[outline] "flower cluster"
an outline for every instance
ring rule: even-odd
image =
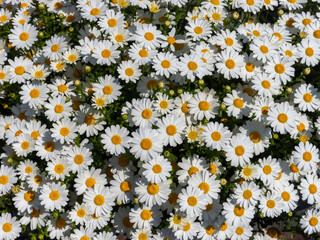
[[[0,239],[29,239],[114,240],[118,239],[147,240],[173,239],[184,240],[247,240],[278,239],[285,232],[302,235],[308,239],[320,232],[320,180],[319,176],[320,102],[320,0],[162,0],[0,0],[0,126]]]

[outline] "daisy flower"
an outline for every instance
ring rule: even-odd
[[[52,179],[60,180],[61,178],[62,181],[67,177],[69,176],[69,172],[70,170],[69,165],[65,158],[66,157],[59,157],[47,163],[47,166],[46,171],[48,172],[48,176]]]
[[[87,4],[83,4],[80,9],[81,11],[81,16],[85,19],[89,20],[89,21],[93,22],[98,20],[105,15],[107,8],[107,7],[104,2],[100,0],[95,0],[97,1],[91,1]]]
[[[252,43],[250,45],[250,49],[253,53],[253,57],[257,59],[257,60],[261,60],[264,63],[266,63],[274,57],[277,53],[276,39],[274,38],[268,39],[270,38],[265,37],[261,39],[259,38],[254,38]]]
[[[169,145],[174,147],[178,145],[176,144],[181,144],[183,140],[183,133],[185,129],[186,125],[185,121],[181,118],[179,118],[174,115],[166,115],[168,116],[162,118],[161,121],[156,122],[158,127],[159,127],[158,132],[162,135],[163,141],[164,146],[165,146]]]
[[[226,154],[226,159],[227,161],[231,161],[231,165],[234,166],[238,166],[238,165],[242,166],[250,162],[250,158],[254,157],[253,156],[254,150],[254,146],[253,142],[244,134],[240,133],[238,134],[233,136],[230,141],[230,145],[227,145],[224,149],[224,151],[228,152]]]
[[[47,86],[50,90],[52,98],[53,97],[60,95],[63,95],[69,97],[73,96],[76,94],[72,91],[76,88],[74,87],[72,82],[68,82],[63,78],[55,77],[57,78],[52,79],[51,82],[53,84],[48,84]]]
[[[49,40],[46,41],[46,45],[43,48],[43,53],[45,57],[49,58],[54,61],[62,58],[64,53],[67,51],[68,44],[65,38],[56,34],[57,35],[52,36]]]
[[[308,66],[314,66],[318,64],[320,59],[320,53],[319,55],[320,49],[320,45],[316,42],[314,42],[308,39],[302,39],[301,43],[299,43],[297,47],[298,49],[298,54],[301,59],[301,63],[304,64],[306,64]]]
[[[106,123],[105,121],[98,120],[103,116],[98,111],[94,110],[88,105],[81,105],[80,107],[80,111],[77,112],[75,121],[79,124],[79,128],[78,130],[80,134],[82,134],[86,133],[87,137],[91,136],[98,135],[98,132],[104,129],[103,125],[107,124]]]
[[[74,147],[70,147],[66,152],[66,159],[68,162],[70,166],[70,170],[74,173],[78,173],[84,171],[82,170],[87,170],[90,165],[93,161],[92,157],[92,153],[89,148],[82,146],[83,147],[72,146]]]
[[[53,183],[48,183],[44,184],[40,192],[39,200],[41,201],[41,205],[45,207],[46,210],[54,211],[54,209],[58,209],[60,212],[62,209],[62,207],[66,206],[68,202],[68,190],[66,189],[66,185],[61,185],[61,183],[60,182],[56,183],[52,182]]]
[[[73,64],[80,59],[80,55],[78,51],[75,49],[69,48],[63,55],[63,60],[68,63],[71,64]]]
[[[208,120],[215,117],[215,116],[218,112],[219,105],[218,104],[218,99],[214,98],[211,94],[207,94],[203,92],[199,92],[190,99],[187,106],[189,109],[189,113],[193,115],[195,119],[202,120],[204,117]]]
[[[21,86],[21,90],[19,93],[21,96],[22,103],[27,104],[32,108],[38,109],[37,108],[44,104],[48,97],[49,90],[47,88],[45,84],[41,84],[40,82],[27,82],[27,83]]]
[[[157,55],[158,51],[154,49],[150,49],[146,47],[144,47],[144,45],[140,43],[139,44],[135,43],[133,43],[129,48],[129,55],[131,59],[135,61],[139,66],[142,65],[147,64],[149,65],[154,57]]]
[[[283,187],[280,191],[279,189],[279,194],[280,194],[283,200],[284,206],[284,212],[288,212],[293,211],[298,207],[297,203],[299,200],[299,198],[298,191],[295,189],[293,184],[288,184],[290,185]]]
[[[115,195],[114,194],[110,192],[109,188],[102,185],[95,185],[94,188],[89,188],[84,194],[84,195],[83,199],[84,203],[88,204],[93,207],[92,208],[94,212],[97,216],[104,215],[108,215],[111,213],[112,207],[115,203],[114,202]]]
[[[49,69],[47,69],[44,65],[40,64],[38,65],[34,65],[30,70],[30,74],[32,79],[37,80],[45,80],[50,74]]]
[[[178,202],[180,206],[180,210],[187,213],[186,214],[191,217],[198,216],[199,216],[204,209],[205,209],[205,205],[209,204],[208,203],[208,200],[206,195],[204,194],[203,190],[200,190],[200,188],[196,188],[189,186],[186,189],[182,189],[181,193],[179,195]]]
[[[182,158],[182,161],[178,163],[178,165],[180,168],[181,169],[177,171],[177,174],[179,183],[184,184],[188,181],[189,177],[190,177],[194,174],[195,174],[199,171],[201,171],[207,169],[209,167],[204,158],[200,157],[199,156],[194,154],[194,155],[191,156],[187,158]]]
[[[216,176],[209,173],[210,172],[206,170],[204,171],[199,171],[191,176],[188,181],[188,186],[190,186],[194,188],[198,188],[203,191],[203,192],[207,197],[207,202],[211,204],[213,199],[217,199],[219,198],[220,186],[220,181],[216,180]]]
[[[171,176],[170,172],[172,171],[172,167],[169,161],[162,156],[160,155],[159,155],[147,162],[142,165],[143,170],[142,174],[146,179],[152,183],[154,183],[158,184],[166,180],[167,180],[167,178]]]
[[[315,171],[317,167],[318,162],[320,161],[319,158],[319,153],[318,155],[319,150],[312,144],[307,141],[306,143],[300,142],[298,146],[295,146],[295,150],[292,154],[294,159],[294,162],[297,167],[303,171],[309,172],[311,169],[311,171]]]
[[[231,133],[222,123],[214,122],[210,122],[205,126],[203,128],[204,131],[200,134],[202,134],[205,142],[208,148],[209,146],[211,150],[215,149],[219,151],[225,147],[226,147],[229,142],[231,138]]]
[[[275,55],[272,60],[268,61],[266,66],[265,64],[265,72],[269,74],[270,78],[274,78],[277,81],[281,80],[280,81],[284,84],[285,84],[290,81],[292,76],[293,78],[295,69],[291,66],[295,63],[288,58],[290,57],[285,57],[281,58],[279,55]]]
[[[234,192],[234,199],[236,199],[237,204],[238,204],[242,207],[247,208],[250,206],[256,206],[257,203],[260,199],[261,191],[258,185],[257,185],[253,182],[245,182],[241,184],[237,184],[236,188]]]
[[[238,41],[235,31],[231,31],[228,29],[224,30],[226,31],[222,30],[216,37],[216,44],[219,45],[222,50],[227,49],[232,49],[238,52],[241,51],[242,46]]]
[[[90,169],[79,172],[76,178],[75,177],[75,182],[74,186],[78,195],[82,195],[87,189],[92,188],[96,185],[105,185],[106,183],[106,174],[102,173],[101,174],[101,169],[97,169],[93,167],[90,168]]]
[[[133,174],[131,172],[119,171],[115,174],[113,174],[113,178],[110,182],[110,192],[114,193],[117,202],[120,202],[125,204],[129,202],[134,200],[133,189],[136,184],[133,178]]]
[[[37,39],[38,32],[36,28],[32,25],[27,23],[26,24],[14,26],[15,27],[11,30],[11,34],[8,35],[9,39],[9,40],[12,44],[12,46],[14,46],[18,49],[26,49],[31,47]]]
[[[97,59],[97,64],[103,65],[107,65],[108,66],[112,64],[110,63],[116,63],[116,61],[115,60],[119,58],[120,54],[120,51],[116,50],[118,48],[117,46],[112,44],[110,41],[105,40],[103,41],[99,41],[95,47],[92,56]]]
[[[162,76],[166,76],[168,79],[170,75],[171,74],[176,74],[178,70],[178,58],[173,54],[169,52],[165,53],[160,53],[153,58],[153,67],[156,71],[156,74]]]
[[[32,213],[32,212],[34,208],[39,209],[40,205],[40,203],[38,199],[38,192],[35,192],[29,189],[23,189],[25,190],[20,190],[12,199],[14,203],[14,205],[19,211],[23,212]]]
[[[156,227],[159,226],[159,225],[161,221],[162,213],[159,209],[159,208],[155,206],[151,208],[144,205],[143,204],[141,208],[137,206],[133,208],[131,208],[129,215],[129,219],[133,224],[133,228],[137,228],[142,229],[142,228],[151,229],[152,226]]]
[[[245,125],[241,126],[239,129],[240,132],[246,134],[254,144],[255,155],[257,155],[265,151],[265,149],[269,147],[270,142],[269,141],[271,138],[271,130],[270,128],[266,128],[265,124],[262,123],[257,121],[247,121]]]
[[[250,12],[254,14],[255,14],[261,10],[263,5],[263,0],[246,0],[239,0],[239,4],[242,9],[246,12]]]
[[[259,207],[260,211],[267,217],[276,217],[280,215],[282,213],[284,205],[283,201],[281,201],[281,196],[280,196],[275,193],[268,192],[266,196],[262,195],[261,195]]]
[[[70,239],[88,239],[100,239],[94,231],[94,229],[90,228],[85,228],[82,226],[81,225],[80,229],[76,229],[73,231],[75,232],[70,235]],[[112,240],[116,240],[117,239],[112,239],[111,237],[108,239]],[[110,233],[111,235],[112,237],[112,233]]]
[[[140,160],[145,161],[149,160],[157,156],[163,149],[163,140],[159,134],[157,130],[145,128],[141,128],[136,131],[132,133],[132,137],[129,141],[129,142],[131,146],[130,152],[136,157],[134,158],[140,158]]]
[[[206,21],[204,20],[196,19],[192,21],[189,21],[188,25],[184,28],[188,31],[186,34],[186,36],[191,38],[193,41],[197,41],[202,40],[200,39],[206,40],[211,33],[211,28],[210,24]]]
[[[109,9],[105,11],[105,16],[101,17],[98,22],[98,23],[102,30],[106,32],[106,33],[110,33],[114,31],[116,29],[120,29],[126,27],[125,22],[126,24],[125,17],[119,10],[119,12],[115,12],[113,9]]]
[[[45,227],[46,223],[48,220],[48,212],[45,212],[44,208],[42,207],[41,207],[38,209],[33,208],[32,212],[30,214],[26,213],[20,220],[20,223],[23,225],[30,225],[30,228],[32,231],[37,229],[37,227]]]
[[[251,97],[246,93],[239,92],[236,90],[232,90],[232,92],[227,94],[223,101],[227,106],[227,112],[229,116],[232,116],[238,118],[236,119],[240,119],[244,116],[248,116],[250,112],[250,108],[249,105],[251,101]]]
[[[200,229],[200,223],[195,221],[196,217],[188,217],[185,224],[182,227],[182,229],[179,229],[173,233],[177,239],[195,239]]]
[[[259,159],[259,164],[258,173],[259,177],[264,184],[268,186],[269,185],[278,177],[278,173],[281,172],[281,168],[279,162],[275,159],[270,156],[267,158]]]
[[[223,203],[223,209],[222,214],[224,215],[226,219],[226,223],[229,225],[239,226],[241,224],[249,224],[252,219],[254,216],[255,211],[253,206],[250,206],[247,208],[242,207],[237,204],[229,199],[227,201]]]
[[[154,110],[153,103],[154,105],[153,101],[148,98],[144,98],[136,101],[131,110],[132,119],[135,125],[141,128],[151,128],[154,123],[158,121],[159,114],[155,111]]]
[[[57,121],[61,119],[62,118],[67,118],[71,115],[72,109],[71,107],[72,103],[71,101],[67,102],[66,99],[66,97],[64,96],[59,95],[59,96],[51,98],[48,99],[49,103],[50,104],[46,104],[47,111],[46,109],[45,114],[47,116],[48,120],[53,121]]]
[[[157,30],[156,26],[155,26],[151,24],[140,24],[142,25],[138,25],[135,32],[135,41],[139,43],[143,44],[143,46],[150,49],[154,49],[160,46],[162,37],[164,36],[161,33],[161,31]]]
[[[146,179],[142,178],[143,179],[138,180],[136,184],[136,186],[134,190],[137,195],[140,202],[147,205],[147,206],[151,207],[155,205],[159,205],[159,206],[167,200],[169,195],[171,191],[170,188],[170,184],[168,180],[158,183],[160,184],[154,183],[149,183]]]
[[[121,95],[121,91],[120,90],[122,87],[114,77],[110,75],[105,75],[104,77],[100,77],[98,78],[99,82],[97,83],[93,83],[93,91],[98,94],[99,93],[103,94],[107,96],[108,103],[112,103]]]
[[[110,34],[110,40],[112,43],[121,47],[128,45],[128,41],[130,41],[132,36],[131,32],[129,30],[122,28],[115,28]]]
[[[0,193],[3,194],[9,193],[14,184],[16,183],[18,179],[14,170],[12,167],[1,165],[0,168]]]
[[[154,101],[154,107],[157,112],[164,115],[170,113],[174,107],[173,100],[174,99],[169,99],[169,96],[167,94],[161,93],[157,93],[156,96],[157,100]]]
[[[34,162],[30,160],[24,160],[26,161],[21,161],[16,169],[18,173],[19,179],[23,180],[23,182],[26,178],[28,176],[32,173],[40,171],[39,170],[38,166],[37,168],[37,163]]]
[[[25,60],[23,57],[15,57],[14,60],[9,59],[8,61],[9,63],[9,72],[8,76],[10,79],[10,83],[24,83],[31,78],[31,76],[29,72],[29,70],[33,65],[32,61],[26,58]],[[21,88],[26,87],[24,84]]]
[[[320,105],[320,93],[319,93],[317,88],[316,88],[311,84],[302,83],[295,91],[294,96],[294,102],[296,105],[297,103],[300,110],[305,111],[313,112],[318,109],[319,109]]]
[[[16,217],[12,217],[10,213],[2,213],[0,217],[0,235],[2,239],[7,240],[15,239],[19,237],[22,230],[20,221],[19,220],[17,221]]]
[[[131,208],[127,206],[125,207],[121,207],[116,211],[113,219],[111,220],[116,230],[115,232],[120,234],[122,235],[126,234],[128,236],[133,229],[133,224],[130,220],[129,215]]]
[[[314,209],[308,209],[305,214],[304,214],[300,220],[301,227],[303,228],[305,233],[310,235],[314,233],[316,233],[320,231],[320,223],[319,225],[320,219],[320,213],[318,210]]]
[[[240,226],[235,227],[230,239],[235,240],[241,240],[250,239],[250,238],[253,234],[253,228],[250,226],[242,224],[238,225]]]
[[[239,55],[239,53],[232,49],[227,48],[227,49],[220,52],[217,57],[217,61],[216,66],[218,73],[223,74],[225,78],[229,80],[232,78],[237,78],[240,76],[241,68],[243,67],[244,63],[242,55]]]
[[[75,122],[68,120],[70,119],[64,118],[60,121],[57,121],[57,123],[53,123],[53,128],[49,129],[52,133],[52,137],[56,140],[63,144],[64,143],[72,143],[73,141],[77,136],[76,131],[77,133],[78,128]]]
[[[258,94],[263,97],[267,97],[272,98],[273,95],[278,95],[280,94],[281,84],[279,81],[275,81],[275,80],[265,73],[257,73],[257,75],[253,76],[252,81],[253,85],[252,88],[258,91]]]
[[[118,155],[125,152],[125,148],[128,148],[129,146],[128,142],[129,140],[128,136],[129,132],[125,127],[121,127],[121,129],[119,125],[112,125],[112,126],[105,129],[106,134],[102,134],[101,136],[102,140],[101,141],[104,145],[104,149],[105,149],[112,154]]]
[[[17,155],[17,156],[21,156],[25,157],[34,150],[34,146],[35,144],[34,140],[29,134],[23,133],[22,134],[18,134],[20,135],[16,137],[16,141],[12,144],[12,146]]]
[[[200,57],[200,56],[194,53],[192,54],[184,54],[184,55],[180,57],[180,62],[178,63],[178,67],[181,76],[185,76],[193,82],[194,82],[196,77],[201,78],[205,75],[205,69],[206,71],[205,65],[203,61]]]
[[[118,67],[117,70],[119,74],[119,78],[123,80],[127,83],[129,83],[131,80],[133,83],[137,83],[136,82],[142,74],[141,70],[139,68],[136,63],[131,60],[127,61],[122,61]]]
[[[317,175],[316,175],[312,173],[308,173],[305,177],[301,179],[301,182],[297,189],[299,189],[302,196],[302,200],[307,200],[308,205],[309,204],[313,204],[316,203],[320,201],[320,180]]]
[[[67,216],[66,213],[63,213],[57,218],[56,219],[50,218],[47,224],[48,228],[48,231],[50,239],[55,239],[53,238],[60,239],[66,235],[70,235],[71,228],[70,224],[71,225],[70,221]]]

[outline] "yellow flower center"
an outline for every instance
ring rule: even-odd
[[[312,154],[309,152],[304,152],[303,155],[303,160],[307,162],[311,161],[312,159]]]
[[[8,223],[3,224],[3,227],[2,228],[4,232],[11,232],[12,228],[12,225],[11,224],[7,222]]]
[[[130,191],[131,187],[131,186],[130,182],[126,181],[123,181],[120,185],[120,187],[121,191],[126,192]]]
[[[55,201],[59,199],[60,197],[60,193],[57,191],[54,190],[50,192],[49,197],[52,201]]]
[[[53,44],[51,47],[51,51],[54,52],[55,52],[59,51],[60,47],[58,44]]]
[[[93,115],[87,115],[85,118],[85,123],[88,125],[93,125],[95,123],[95,119]]]
[[[290,195],[287,191],[283,191],[285,192],[282,192],[281,197],[282,197],[285,202],[286,200],[286,202],[290,200]]]
[[[152,214],[150,210],[145,209],[143,210],[142,211],[140,215],[141,218],[146,221],[147,220],[149,220],[152,216]]]
[[[54,109],[55,112],[58,113],[62,113],[64,109],[63,105],[58,104],[60,105],[56,105]]]
[[[30,143],[26,141],[23,141],[21,144],[21,148],[24,150],[28,149],[30,147]]]
[[[149,184],[147,187],[147,191],[150,195],[154,195],[158,193],[159,191],[159,186],[157,184],[151,183],[153,184]]]
[[[262,87],[266,89],[269,89],[271,86],[270,82],[266,80],[263,80],[261,83]]]
[[[245,67],[248,72],[253,72],[255,68],[254,64],[250,63],[246,63]]]
[[[64,167],[62,164],[58,164],[54,167],[54,171],[59,174],[63,173],[65,168]]]
[[[198,66],[196,62],[190,61],[187,65],[189,70],[194,71],[198,68]]]
[[[128,68],[125,70],[125,74],[128,76],[132,76],[134,74],[134,70],[132,68]]]
[[[38,89],[35,89],[31,90],[29,94],[31,98],[38,98],[40,95],[40,91]]]
[[[268,47],[267,47],[263,45],[260,47],[260,51],[265,54],[269,52],[269,51]]]
[[[60,219],[56,221],[56,226],[60,229],[64,228],[66,225],[66,221],[64,219]]]
[[[202,111],[208,111],[210,108],[210,104],[206,101],[201,101],[198,105],[199,109]]]
[[[305,19],[301,22],[306,26],[307,25],[308,25],[312,22],[311,19],[307,19],[309,18]]]
[[[268,208],[274,208],[275,206],[275,201],[273,200],[268,200],[266,204]]]
[[[276,64],[274,68],[276,72],[276,73],[281,74],[285,72],[285,68],[283,64]]]
[[[218,132],[213,132],[211,135],[212,140],[217,141],[219,141],[222,137],[222,135]]]
[[[66,136],[68,136],[70,132],[70,130],[66,127],[64,127],[60,129],[60,134],[65,137]]]
[[[236,147],[235,150],[235,154],[238,156],[242,156],[245,152],[245,148],[242,146],[240,145]]]
[[[90,13],[92,16],[96,16],[100,14],[100,9],[96,8],[93,8],[90,12]]]
[[[29,38],[29,34],[25,32],[24,32],[20,34],[19,39],[22,41],[27,41]]]
[[[204,193],[204,194],[208,193],[210,189],[210,186],[205,182],[201,182],[203,183],[200,183],[198,187],[205,192]]]
[[[130,218],[127,216],[128,217],[124,217],[122,223],[123,221],[124,226],[128,228],[132,228],[132,227],[134,224],[130,222]]]
[[[245,211],[244,208],[243,208],[239,206],[235,206],[234,209],[234,214],[239,217],[243,215]]]
[[[240,108],[241,109],[244,105],[244,101],[240,98],[236,98],[235,100],[234,98],[233,104],[236,108]]]
[[[161,165],[157,164],[155,164],[152,169],[154,173],[158,174],[161,173],[162,169]]]
[[[95,179],[90,177],[90,178],[87,179],[85,183],[88,188],[89,188],[94,186],[96,182]]]
[[[309,191],[311,194],[315,194],[317,191],[317,186],[314,184],[310,184],[309,187]]]
[[[272,170],[271,166],[267,165],[263,167],[263,171],[266,175],[270,174]]]
[[[108,22],[109,27],[115,27],[117,24],[117,20],[115,19],[109,19]]]
[[[144,36],[146,40],[151,41],[154,39],[154,34],[150,32],[147,32],[147,34],[146,32]]]
[[[34,200],[35,198],[35,193],[31,191],[27,191],[24,195],[24,197],[25,201],[30,202]]]
[[[288,121],[288,117],[285,113],[281,113],[277,116],[279,117],[277,118],[280,123],[286,123]]]
[[[236,232],[237,235],[242,235],[244,233],[244,229],[241,227],[237,227]]]
[[[234,43],[233,39],[231,38],[227,38],[226,37],[225,42],[228,46],[232,46]]]
[[[55,144],[52,142],[48,142],[46,143],[45,143],[44,147],[46,151],[50,152],[54,151],[55,147]]]
[[[314,50],[310,47],[309,47],[305,49],[305,54],[309,57],[313,56],[314,54]]]
[[[140,145],[143,150],[147,150],[151,149],[152,145],[153,145],[151,140],[147,138],[144,139],[143,138],[140,144]]]
[[[196,174],[197,171],[198,173],[199,169],[196,167],[190,167],[188,171],[189,176],[194,175],[192,174]]]
[[[83,163],[84,161],[84,157],[83,156],[78,154],[78,156],[77,154],[74,158],[74,162],[79,165]]]
[[[203,32],[203,28],[201,27],[195,27],[194,30],[195,33],[198,34],[202,34]]]
[[[107,49],[105,49],[101,52],[101,56],[104,58],[109,58],[111,55],[111,51]]]
[[[246,199],[250,199],[252,196],[252,191],[248,189],[244,191],[243,194],[243,198]]]
[[[210,225],[206,227],[206,232],[208,235],[212,235],[215,231],[214,227]]]
[[[63,92],[67,91],[67,86],[63,84],[62,84],[58,86],[58,91],[62,93],[65,93]]]
[[[166,60],[164,60],[161,62],[161,66],[166,69],[170,68],[171,64],[170,61]]]
[[[100,195],[96,195],[98,196],[95,196],[94,201],[95,204],[99,206],[103,205],[105,203],[105,199],[104,196]]]
[[[167,125],[166,132],[169,136],[172,136],[176,134],[177,132],[177,128],[173,125],[169,125],[168,127]]]
[[[174,37],[168,37],[167,42],[170,44],[174,44],[176,41]]]
[[[235,64],[234,60],[230,59],[229,59],[227,60],[226,60],[225,64],[228,69],[232,69],[235,68]]]
[[[316,217],[311,217],[309,221],[309,224],[312,226],[316,226],[318,223],[318,218]]]
[[[146,57],[150,54],[149,53],[146,49],[141,49],[139,52],[139,56],[142,57]]]
[[[310,102],[312,101],[313,97],[310,93],[305,93],[303,97],[304,101],[309,103]]]
[[[122,142],[122,138],[118,135],[114,135],[111,139],[111,141],[114,145],[118,145]]]
[[[320,38],[320,30],[316,30],[313,32],[313,36],[318,39]]]
[[[251,132],[249,136],[251,141],[255,143],[257,143],[261,141],[261,136],[259,132],[255,131]]]
[[[190,206],[194,206],[197,205],[198,201],[196,197],[192,196],[191,196],[189,197],[188,197],[187,201]]]

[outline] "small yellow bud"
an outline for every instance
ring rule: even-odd
[[[222,103],[221,102],[220,107],[223,111],[224,110],[226,109],[226,104]]]
[[[200,79],[199,81],[199,85],[204,85],[204,83],[205,83],[203,79]]]
[[[309,68],[305,68],[303,71],[303,72],[305,75],[309,75],[311,71],[311,69]]]
[[[20,192],[20,187],[18,186],[14,186],[12,187],[12,191],[14,194],[18,194],[16,193]]]
[[[86,72],[90,72],[91,70],[91,66],[87,66],[89,65],[85,66],[85,70]]]
[[[170,96],[173,96],[175,94],[174,90],[170,90],[169,93]]]
[[[74,83],[76,87],[79,87],[81,85],[81,81],[79,80],[75,80]]]
[[[168,21],[165,21],[165,24],[167,27],[171,25],[170,21],[166,20]]]
[[[281,8],[278,12],[279,17],[280,16],[284,14],[284,12]]]
[[[291,87],[287,87],[286,90],[287,93],[290,94],[292,93],[292,88]]]
[[[237,12],[233,12],[232,14],[232,18],[235,20],[237,20],[239,17],[239,13]]]
[[[160,82],[159,83],[159,88],[163,89],[165,87],[165,83],[162,81]]]
[[[227,180],[225,178],[221,178],[223,179],[220,179],[220,184],[223,186],[227,184]]]
[[[183,93],[183,89],[178,89],[177,92],[178,94],[182,94]]]

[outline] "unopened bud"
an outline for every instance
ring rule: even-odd
[[[303,71],[303,72],[305,75],[309,75],[311,71],[311,69],[309,68],[305,68]]]
[[[74,84],[75,84],[76,87],[79,87],[81,85],[81,81],[79,80],[75,80]]]
[[[232,14],[232,18],[235,20],[237,20],[239,17],[239,13],[237,12],[233,12]]]

